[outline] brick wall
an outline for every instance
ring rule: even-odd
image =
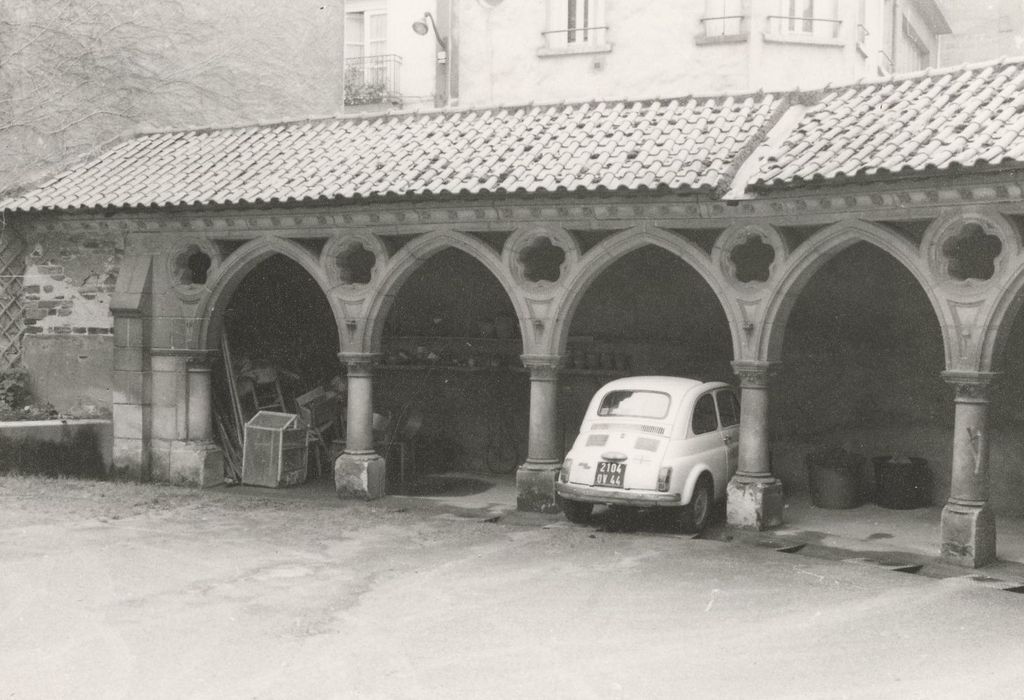
[[[22,291],[26,335],[110,335],[113,331],[113,320],[109,308],[110,297],[114,289],[124,247],[123,236],[108,234],[63,234],[55,233],[32,244],[27,256]]]

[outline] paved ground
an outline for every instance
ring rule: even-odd
[[[487,508],[459,512],[428,501],[390,498],[374,504],[341,502],[322,492],[273,493],[239,489],[199,492],[165,487],[1,477],[0,482],[0,698],[585,697],[910,698],[1019,696],[1024,685],[1024,597],[959,577],[937,578],[889,572],[882,567],[790,554],[742,543],[672,536],[635,523],[618,532],[602,527],[570,527],[558,518],[506,515],[497,519]]]

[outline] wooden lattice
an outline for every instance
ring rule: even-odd
[[[0,369],[14,367],[20,363],[22,351],[22,340],[25,330],[23,319],[22,284],[25,267],[25,254],[23,241],[8,230],[0,232]]]

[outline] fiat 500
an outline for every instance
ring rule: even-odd
[[[649,376],[618,379],[603,386],[591,400],[578,435],[559,472],[556,489],[563,512],[572,523],[588,522],[595,505],[666,509],[674,527],[687,532],[700,532],[708,525],[715,503],[725,499],[727,482],[737,468],[740,408],[735,392],[728,384],[675,377]]]

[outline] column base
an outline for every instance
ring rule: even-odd
[[[112,460],[109,476],[112,480],[139,481],[148,481],[149,473],[147,450],[145,441],[141,439],[115,437],[113,441]]]
[[[561,462],[547,462],[541,463],[527,462],[518,468],[516,476],[517,498],[517,510],[526,512],[557,513],[561,510],[556,502],[555,483]]]
[[[344,452],[336,460],[334,466],[335,485],[337,494],[340,498],[359,498],[365,500],[373,500],[385,496],[385,460],[375,453],[350,453]]]
[[[964,567],[978,568],[996,561],[996,529],[994,516],[988,505],[967,505],[950,501],[943,508],[941,519],[941,557],[945,560]]]
[[[784,500],[781,480],[774,478],[755,478],[734,476],[727,485],[727,521],[730,526],[761,531],[782,525]]]
[[[205,488],[224,484],[224,471],[223,454],[220,448],[212,442],[190,441],[171,441],[170,446],[169,460],[167,479],[169,483]]]

